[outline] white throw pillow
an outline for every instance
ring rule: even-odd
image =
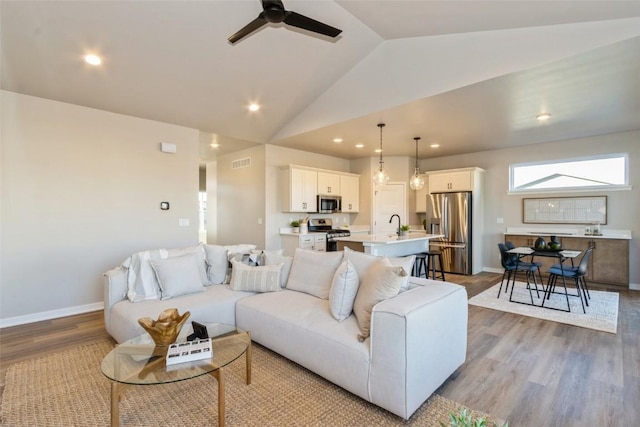
[[[150,263],[150,259],[159,260],[167,257],[167,251],[163,249],[142,251],[135,253],[122,264],[127,269],[127,281],[128,285],[127,294],[128,299],[132,302],[137,302],[145,300],[160,298],[160,288],[154,271]]]
[[[252,267],[236,260],[232,260],[232,274],[230,284],[231,289],[239,291],[264,292],[280,291],[280,275],[282,264],[266,266],[260,266]]]
[[[297,248],[295,254],[290,274],[285,288],[297,291],[304,292],[322,299],[328,299],[330,289],[334,275],[343,258],[343,252],[323,252],[307,250]]]
[[[212,284],[207,274],[207,264],[203,245],[201,243],[200,245],[191,247],[183,248],[171,249],[167,250],[169,258],[179,256],[181,256],[192,253],[196,255],[197,261],[197,265],[201,280],[201,283],[205,286]]]
[[[397,295],[407,274],[403,267],[393,266],[388,258],[385,257],[378,260],[371,266],[361,281],[355,300],[353,310],[359,325],[361,333],[357,336],[359,341],[363,341],[370,335],[371,319],[371,314],[374,306],[380,302]]]
[[[329,305],[332,316],[337,320],[341,322],[350,316],[353,308],[355,298],[358,291],[359,281],[358,275],[351,261],[345,260],[339,266],[334,276],[329,295]]]
[[[198,258],[194,252],[186,255],[157,260],[151,260],[150,263],[154,270],[161,290],[161,299],[165,300],[176,296],[204,291],[201,280],[197,264]]]
[[[264,265],[273,265],[282,264],[282,268],[280,276],[280,287],[285,288],[289,277],[293,261],[293,257],[283,256],[279,254],[269,251],[265,251],[263,255],[264,255]]]
[[[207,264],[208,264],[208,277],[211,284],[219,284],[224,283],[227,272],[228,263],[227,250],[224,246],[206,244],[204,246]]]
[[[361,280],[366,274],[371,265],[383,257],[379,256],[376,256],[353,250],[345,246],[344,251],[344,257],[352,262]],[[407,274],[399,292],[405,292],[408,288],[408,284],[415,260],[415,255],[412,255],[404,257],[387,257],[393,266],[402,266]]]

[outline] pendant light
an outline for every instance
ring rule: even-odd
[[[416,150],[416,156],[414,173],[410,179],[410,185],[411,189],[416,190],[422,189],[425,185],[424,179],[420,172],[418,164],[418,141],[422,138],[418,137],[414,137]]]
[[[389,180],[388,174],[384,171],[383,164],[384,164],[382,154],[382,130],[385,125],[384,123],[380,123],[377,125],[380,129],[380,134],[379,157],[379,166],[377,171],[373,175],[373,180],[374,184],[379,185],[386,185]]]

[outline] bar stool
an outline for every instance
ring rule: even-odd
[[[427,270],[426,273],[426,277],[429,278],[429,271],[431,271],[431,275],[433,280],[442,279],[440,280],[445,281],[445,274],[443,270],[443,263],[442,252],[437,250],[429,250],[421,253],[425,255],[425,261]],[[436,270],[436,259],[438,262],[438,267]],[[437,277],[436,273],[440,273]]]
[[[412,276],[417,277],[427,277],[426,257],[426,253],[416,253],[415,256],[415,260],[412,273]]]

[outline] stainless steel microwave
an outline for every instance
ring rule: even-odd
[[[317,205],[318,213],[341,213],[341,197],[333,195],[317,195]]]

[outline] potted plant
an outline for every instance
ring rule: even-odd
[[[295,233],[299,233],[300,229],[299,227],[300,225],[299,221],[295,220],[293,222],[292,220],[290,224],[292,228],[292,231]]]
[[[400,230],[400,236],[406,236],[411,228],[410,225],[401,225]]]
[[[455,427],[497,427],[496,422],[490,425],[485,418],[474,418],[471,413],[470,414],[466,408],[460,410],[459,414],[450,413],[449,418],[449,425],[440,422],[441,427],[448,427],[446,426]],[[505,422],[502,427],[508,427],[508,422]]]

